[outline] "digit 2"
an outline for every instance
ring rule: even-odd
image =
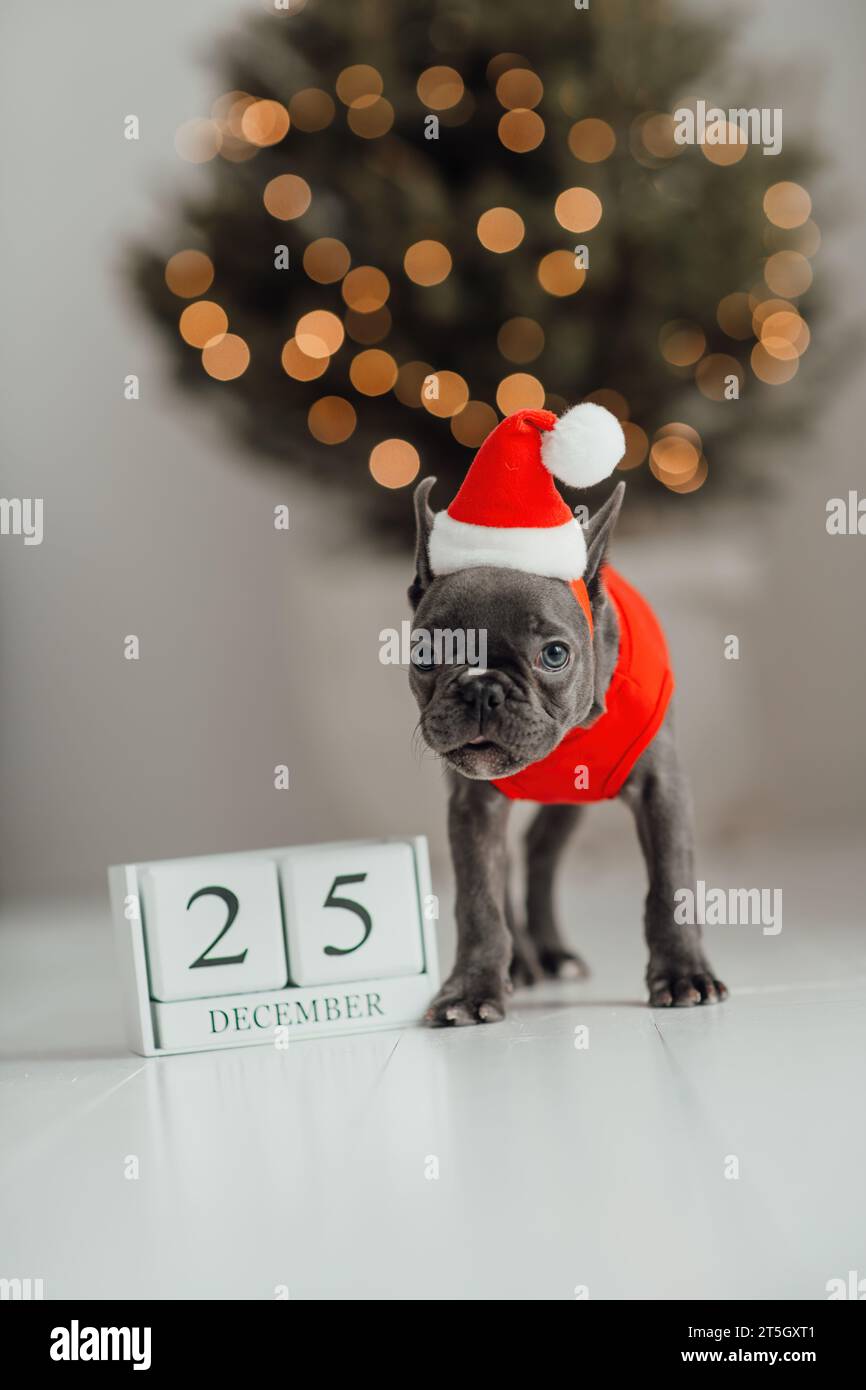
[[[323,905],[327,908],[332,907],[343,908],[356,914],[364,924],[364,934],[354,947],[340,948],[329,945],[324,946],[324,953],[331,956],[341,956],[349,954],[360,948],[369,937],[373,926],[372,919],[367,909],[353,899],[334,896],[334,890],[346,884],[366,881],[367,873],[336,876]]]
[[[247,954],[247,947],[237,955],[209,958],[208,954],[229,930],[236,919],[239,909],[239,900],[232,891],[220,886],[207,886],[196,891],[190,898],[187,904],[187,911],[197,899],[206,896],[215,896],[223,901],[228,911],[227,919],[222,929],[217,936],[195,961],[190,965],[190,969],[243,963]]]

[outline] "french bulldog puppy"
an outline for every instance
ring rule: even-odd
[[[605,710],[605,695],[617,662],[620,640],[619,619],[606,591],[602,566],[626,488],[622,481],[584,528],[587,556],[584,578],[591,607],[592,628],[566,582],[510,569],[482,565],[434,578],[428,553],[434,516],[427,499],[436,479],[427,478],[416,487],[416,576],[408,592],[417,629],[486,632],[487,668],[439,664],[410,666],[410,686],[418,704],[422,738],[447,766],[450,786],[448,827],[456,880],[457,955],[454,968],[430,1006],[426,1020],[434,1025],[464,1025],[503,1020],[512,984],[587,974],[583,962],[561,937],[553,912],[553,879],[558,860],[585,807],[578,804],[551,804],[540,807],[527,835],[527,912],[525,926],[512,913],[507,887],[506,827],[512,802],[493,783],[545,758],[572,728],[591,725]],[[649,959],[646,975],[650,1006],[689,1006],[716,1003],[728,993],[704,956],[699,926],[677,923],[674,913],[675,890],[694,886],[692,810],[688,782],[678,759],[669,707],[661,725],[618,793],[633,813],[650,880],[643,916]]]

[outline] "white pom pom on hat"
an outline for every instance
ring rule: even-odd
[[[617,418],[605,408],[592,402],[584,402],[569,409],[541,438],[541,455],[543,463],[554,476],[569,486],[590,487],[609,476],[625,453],[626,445],[623,430]]]
[[[501,567],[569,581],[581,578],[587,565],[584,533],[555,484],[554,477],[570,486],[589,487],[610,475],[625,452],[625,438],[619,422],[608,410],[592,402],[584,402],[567,411],[560,419],[547,410],[522,410],[504,419],[481,444],[458,493],[447,510],[435,516],[429,542],[429,559],[434,576],[480,566]]]

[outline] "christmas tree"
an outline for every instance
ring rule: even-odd
[[[532,6],[521,0],[360,0],[275,0],[272,11],[250,18],[221,50],[213,109],[178,130],[177,153],[209,167],[208,192],[179,199],[161,246],[136,248],[132,273],[147,309],[163,327],[183,386],[199,393],[255,453],[342,489],[357,516],[376,533],[409,529],[406,489],[419,473],[438,474],[437,506],[448,504],[476,447],[501,416],[528,405],[560,410],[587,396],[608,405],[624,422],[632,503],[743,490],[734,444],[763,430],[798,427],[811,404],[798,370],[816,308],[810,261],[821,241],[803,180],[814,158],[786,132],[777,155],[744,140],[735,114],[682,144],[682,108],[695,113],[699,99],[745,112],[765,85],[739,77],[723,93],[707,92],[702,74],[719,68],[730,24],[693,18],[665,0],[611,0],[584,8],[566,3]]]

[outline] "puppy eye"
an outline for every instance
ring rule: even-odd
[[[423,659],[417,652],[413,652],[410,657],[412,666],[420,672],[425,673],[431,672],[435,669],[436,663],[432,660],[428,661]]]
[[[568,665],[570,658],[570,649],[562,642],[552,642],[545,645],[537,658],[536,665],[548,671],[561,671]]]

